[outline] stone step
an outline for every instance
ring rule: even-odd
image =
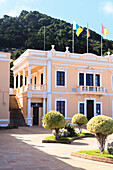
[[[27,124],[26,125],[25,120],[20,108],[19,107],[15,96],[13,95],[14,96],[10,96],[10,108],[9,106],[10,110],[10,125],[13,126],[26,126]]]

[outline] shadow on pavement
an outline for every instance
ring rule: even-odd
[[[83,145],[81,146],[86,145],[90,145],[88,143],[78,142],[74,141],[70,144],[73,145]]]
[[[10,133],[11,134],[23,134],[24,132],[25,136],[27,134],[52,134],[52,131],[50,130],[45,129],[41,126],[37,126],[27,127],[29,126],[25,127],[26,126],[22,127],[19,127],[15,129],[10,129],[0,130],[0,134],[1,134],[3,130],[4,132],[4,134]]]
[[[75,166],[72,166],[67,163],[66,163],[61,160],[55,155],[53,155],[53,156],[46,153],[33,146],[26,143],[22,142],[22,138],[18,139],[10,134],[6,134],[2,133],[1,135],[0,133],[0,168],[8,170],[8,169],[15,170],[31,170],[29,169],[36,170],[84,170],[84,168],[80,168]],[[64,159],[70,159],[67,157],[60,157]],[[24,133],[23,134],[24,136]]]

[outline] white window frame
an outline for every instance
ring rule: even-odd
[[[102,116],[102,102],[96,102],[96,104],[100,104],[101,112],[100,116],[101,114]]]
[[[37,79],[37,72],[36,72],[31,75],[32,77],[33,83],[31,84],[34,84],[34,79],[36,76],[36,81]],[[36,82],[37,85],[37,81]]]
[[[78,71],[78,86],[80,86],[79,83],[79,74],[82,73],[84,74],[84,86],[86,86],[86,74],[93,74],[93,86],[95,86],[95,76],[96,74],[100,75],[100,87],[102,87],[102,74],[99,72],[94,72],[86,71],[88,72],[84,71],[86,72],[80,71]]]
[[[55,69],[55,88],[58,87],[63,87],[67,88],[67,70],[65,69]],[[65,72],[65,85],[63,86],[58,86],[57,83],[57,71],[64,72]]]
[[[84,99],[85,105],[85,114],[84,114],[87,118],[87,107],[86,109],[87,104],[87,100],[94,100],[94,118],[96,115],[96,98],[86,98]]]
[[[41,70],[38,70],[39,74],[39,85],[41,85],[41,74],[43,73],[43,69],[39,69]]]
[[[78,104],[78,113],[80,113],[80,104],[83,103],[84,105],[84,116],[85,114],[85,102],[83,102],[79,101]]]
[[[57,111],[57,101],[65,101],[65,119],[67,119],[67,99],[61,98],[63,99],[55,98],[55,111]]]

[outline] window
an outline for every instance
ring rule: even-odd
[[[101,115],[101,104],[96,104],[96,113],[97,115]]]
[[[23,76],[21,74],[20,79],[20,87],[22,87],[23,83]]]
[[[43,72],[41,75],[41,85],[43,85]]]
[[[35,75],[34,79],[34,83],[36,86],[37,77]]]
[[[79,85],[84,85],[84,73],[79,73]]]
[[[100,76],[101,75],[97,74],[95,76],[95,86],[100,86]]]
[[[86,74],[86,86],[93,86],[93,74]]]
[[[84,103],[80,103],[79,106],[79,110],[80,114],[84,114]]]
[[[64,115],[65,118],[65,101],[57,101],[56,107],[56,111],[58,111]]]
[[[31,77],[30,83],[32,84],[32,79]]]
[[[57,86],[65,86],[65,72],[57,71]]]

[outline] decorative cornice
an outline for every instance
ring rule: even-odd
[[[12,62],[12,59],[0,58],[0,61],[7,62]]]

